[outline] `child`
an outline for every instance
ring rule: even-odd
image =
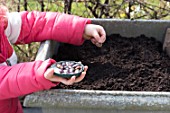
[[[54,69],[48,69],[49,66],[55,62],[52,58],[45,61],[38,61],[16,64],[17,60],[16,56],[12,47],[11,44],[27,44],[33,42],[40,42],[46,40],[52,40],[60,42],[68,43],[76,45],[80,45],[83,44],[84,40],[91,40],[92,43],[100,47],[105,40],[106,36],[104,29],[101,26],[92,24],[90,20],[86,18],[82,18],[77,16],[70,15],[53,12],[35,12],[37,11],[29,12],[26,11],[18,13],[18,12],[9,13],[6,7],[0,5],[0,113],[23,113],[22,108],[18,99],[19,96],[23,95],[42,90],[46,90],[56,86],[60,82],[67,85],[72,85],[73,83],[80,82],[84,77],[86,73],[88,67],[85,65],[85,70],[80,77],[76,78],[74,76],[68,80],[63,78],[59,77],[53,75]],[[11,64],[11,66],[8,65]]]

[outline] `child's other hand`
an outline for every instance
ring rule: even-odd
[[[83,38],[87,40],[92,40],[90,41],[98,47],[101,47],[104,42],[105,42],[106,38],[106,33],[103,27],[99,25],[91,24],[86,24],[83,36]]]
[[[76,78],[76,76],[73,76],[69,79],[64,78],[53,75],[54,74],[54,70],[52,69],[46,69],[48,70],[44,73],[44,77],[48,80],[52,81],[53,82],[60,82],[66,85],[71,85],[75,83],[80,82],[82,79],[83,81],[84,76],[85,77],[87,69],[88,69],[88,66],[85,66],[84,70],[80,76]]]

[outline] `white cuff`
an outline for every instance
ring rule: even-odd
[[[8,25],[5,31],[6,36],[7,36],[10,43],[15,43],[17,40],[20,34],[21,30],[21,26],[22,22],[21,15],[17,12],[11,12],[13,13],[8,13]]]
[[[17,64],[17,59],[18,61],[16,54],[14,50],[13,53],[10,58],[7,59],[10,61],[11,65],[13,65]],[[0,66],[7,66],[7,63],[5,62],[1,63],[0,62]]]

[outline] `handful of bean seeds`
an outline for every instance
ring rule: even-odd
[[[73,77],[73,75],[78,76],[79,76],[84,69],[84,67],[81,62],[67,61],[61,61],[59,62],[58,62],[52,65],[52,68],[54,68],[54,72],[55,74],[66,78],[70,78],[72,74]],[[69,75],[68,76],[68,77],[65,76]]]

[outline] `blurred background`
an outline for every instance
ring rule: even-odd
[[[1,0],[1,4],[6,5],[9,9],[10,12],[31,11],[35,10],[38,11],[52,11],[70,14],[77,15],[82,17],[93,18],[101,18],[128,19],[144,19],[169,20],[170,18],[170,0]],[[35,59],[36,54],[39,47],[40,43],[30,43],[32,44],[20,45],[14,45],[14,49],[15,49],[19,59],[19,62],[32,61]]]

